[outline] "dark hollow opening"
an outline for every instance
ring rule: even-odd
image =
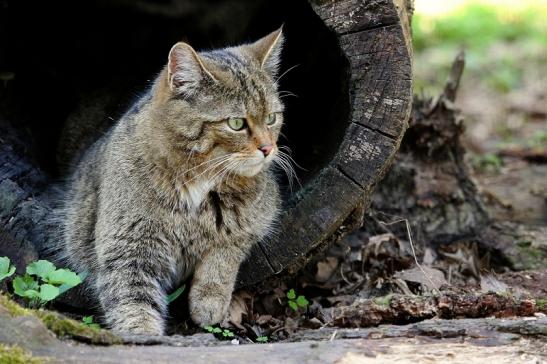
[[[30,141],[28,149],[42,169],[54,178],[62,177],[58,162],[57,147],[65,122],[80,117],[101,119],[97,125],[104,127],[112,124],[146,88],[164,64],[169,48],[178,40],[186,40],[198,50],[226,46],[254,40],[271,32],[283,24],[287,41],[283,54],[282,72],[298,64],[280,80],[280,89],[294,93],[298,97],[286,97],[286,123],[280,143],[291,148],[293,157],[303,169],[295,168],[303,186],[332,158],[342,140],[348,117],[347,63],[340,51],[335,35],[329,31],[307,2],[291,0],[183,1],[112,0],[41,2],[18,0],[5,0],[0,3],[0,76],[0,114],[20,131],[25,132]]]

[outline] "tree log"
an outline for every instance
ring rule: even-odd
[[[240,285],[259,282],[272,273],[277,273],[286,268],[290,271],[295,271],[307,262],[307,258],[339,238],[344,233],[360,226],[361,219],[351,215],[362,216],[375,185],[388,170],[406,129],[411,108],[412,86],[411,52],[409,21],[409,3],[404,1],[382,1],[366,2],[354,0],[336,1],[312,1],[313,8],[321,18],[337,35],[341,49],[350,63],[348,89],[350,96],[349,114],[345,123],[346,134],[335,155],[321,170],[317,177],[301,191],[292,197],[281,219],[281,233],[278,239],[261,243],[262,250],[272,271],[259,274],[254,267],[258,252],[242,267]]]
[[[8,39],[6,55],[0,56],[0,64],[15,76],[5,80],[6,87],[0,90],[0,254],[15,258],[19,269],[49,247],[55,246],[45,219],[53,206],[46,189],[55,179],[64,177],[59,162],[68,159],[67,151],[59,156],[55,146],[60,139],[67,120],[83,120],[87,130],[80,140],[90,139],[89,129],[106,127],[128,106],[136,78],[142,76],[143,81],[164,62],[160,56],[183,34],[196,39],[196,43],[210,46],[212,40],[202,36],[209,33],[219,45],[263,34],[282,22],[288,39],[284,65],[287,70],[290,62],[300,62],[302,71],[293,71],[281,85],[296,88],[300,98],[287,102],[287,143],[295,151],[294,158],[307,169],[299,172],[303,184],[300,189],[286,194],[279,235],[257,245],[240,272],[238,287],[254,284],[285,269],[294,271],[303,265],[309,257],[361,223],[364,210],[377,183],[388,170],[406,129],[412,102],[411,52],[409,21],[411,9],[407,0],[328,0],[267,2],[232,2],[241,13],[236,27],[232,18],[220,22],[210,13],[226,12],[226,2],[194,2],[174,1],[169,4],[157,5],[143,1],[136,3],[119,0],[106,3],[83,2],[80,8],[70,8],[74,13],[69,21],[56,6],[27,9],[19,8],[17,3],[10,8],[13,22],[2,24],[11,31],[18,19],[30,27],[30,31],[13,32],[15,39]],[[38,73],[44,76],[41,84],[50,84],[52,89],[28,108],[28,101]],[[136,36],[133,28],[121,31],[116,17],[121,13],[140,30],[143,16],[147,21],[140,36]],[[203,11],[204,4],[211,7],[200,23],[181,22]],[[90,40],[84,49],[74,44],[74,37]],[[35,44],[37,49],[28,50],[14,47],[13,43],[28,44]],[[98,28],[93,14],[107,14]],[[42,18],[60,26],[41,28]],[[99,115],[99,121],[89,125],[89,115]],[[62,26],[73,26],[73,37]],[[143,62],[127,62],[127,57],[138,58]],[[48,51],[50,46],[59,51],[60,55]],[[45,56],[38,62],[34,56],[39,53]],[[67,62],[66,57],[79,61]],[[44,33],[32,30],[45,29]]]

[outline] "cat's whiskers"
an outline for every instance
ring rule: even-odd
[[[281,79],[283,77],[287,74],[294,69],[300,65],[298,64],[295,65],[289,68],[279,76],[275,79],[274,84],[275,82],[276,86]]]
[[[278,152],[275,156],[274,160],[273,160],[276,165],[280,167],[284,171],[287,176],[290,190],[293,191],[293,180],[296,180],[299,186],[302,187],[301,183],[292,165],[293,163],[301,168],[294,160],[289,154],[285,153],[282,149],[291,150],[287,147],[282,146],[278,148]]]
[[[221,185],[223,181],[224,177],[225,177],[236,170],[232,167],[237,166],[237,165],[240,161],[236,158],[235,158],[229,162],[221,171],[213,176],[213,178],[215,178],[220,175],[219,181],[218,184]]]
[[[292,153],[292,152],[291,148],[285,145],[281,145],[277,147],[279,148],[278,149],[282,150],[286,150],[288,154]]]
[[[223,156],[224,158],[219,161],[217,160],[212,166],[208,166],[205,170],[188,180],[181,186],[184,187],[190,183],[198,178],[220,166],[224,163],[230,160],[231,156],[227,155],[228,156]]]
[[[229,178],[231,174],[232,174],[234,178],[235,178],[237,174],[236,173],[236,168],[232,168],[232,169],[228,174],[228,175],[226,179],[227,184],[229,179]],[[239,166],[240,163],[239,159],[236,164],[236,167]]]
[[[278,92],[279,98],[283,98],[288,96],[297,97],[299,96],[289,91],[280,91]]]
[[[183,172],[180,173],[184,174],[188,174],[187,173],[196,169],[204,165],[220,160],[224,158],[228,158],[231,156],[229,155],[223,155],[205,161],[191,168],[186,170]]]
[[[280,152],[284,157],[285,157],[293,164],[298,168],[302,170],[307,171],[305,168],[300,165],[293,159],[291,155],[292,151],[288,146],[279,146]],[[288,152],[283,152],[283,150],[285,150]]]

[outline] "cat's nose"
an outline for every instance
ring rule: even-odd
[[[271,152],[273,148],[273,145],[269,144],[261,144],[258,149],[263,153],[266,158]]]

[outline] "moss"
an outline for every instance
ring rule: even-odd
[[[66,317],[60,314],[42,309],[38,310],[27,309],[22,307],[4,295],[0,294],[0,306],[5,307],[12,316],[18,316],[33,315],[40,319],[51,332],[55,333],[58,337],[65,338],[69,338],[80,341],[96,344],[106,345],[121,344],[122,342],[120,338],[109,331],[101,329],[99,330],[91,328],[82,323]]]
[[[0,364],[39,364],[47,362],[47,358],[43,357],[33,357],[31,353],[18,346],[14,345],[10,345],[0,344]]]
[[[116,335],[107,330],[99,329],[99,330],[89,327],[84,324],[56,313],[49,311],[40,310],[35,312],[35,315],[41,319],[49,330],[53,332],[59,337],[65,337],[95,344],[110,345],[122,343],[121,339]]]
[[[536,298],[535,301],[537,309],[541,311],[545,310],[547,307],[547,298]]]
[[[392,294],[385,295],[387,296],[373,298],[373,302],[378,305],[381,306],[389,306],[392,298]]]
[[[518,260],[514,258],[515,262],[515,268],[521,270],[529,270],[540,269],[544,267],[547,262],[547,250],[541,247],[537,247],[532,244],[525,244],[525,242],[519,242],[517,244],[518,256],[517,254]]]
[[[15,302],[11,300],[6,296],[1,293],[0,294],[0,306],[2,306],[7,309],[7,310],[11,316],[21,316],[28,315],[32,314],[31,310],[23,308],[18,304]]]

